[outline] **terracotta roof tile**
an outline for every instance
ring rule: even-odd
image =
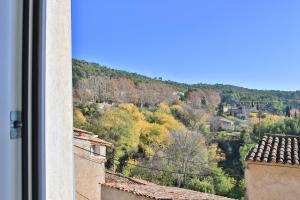
[[[113,144],[104,140],[99,139],[97,135],[96,135],[91,132],[76,128],[73,128],[73,137],[77,139],[88,141],[96,144],[101,144],[108,147],[113,147]]]
[[[265,163],[274,163],[299,166],[299,146],[300,138],[296,136],[280,135],[265,135],[254,148],[251,149],[246,157],[246,161],[251,161]]]
[[[104,146],[111,147],[113,147],[113,144],[108,142],[92,136],[78,136],[74,135],[73,138],[77,138],[76,139],[88,141],[95,144],[100,144]]]
[[[93,133],[86,130],[81,129],[74,127],[73,126],[73,131],[76,132],[80,133],[78,132],[83,133],[93,135]]]
[[[107,172],[106,175],[106,180],[105,186],[113,188],[130,193],[141,196],[153,199],[162,200],[228,200],[229,198],[224,197],[220,196],[203,193],[185,189],[173,187],[162,186],[146,181],[123,176],[118,174],[115,174]]]

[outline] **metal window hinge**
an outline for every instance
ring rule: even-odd
[[[21,111],[13,111],[11,112],[10,113],[10,139],[16,139],[21,137],[22,135],[22,128],[23,124],[22,119],[22,115]]]

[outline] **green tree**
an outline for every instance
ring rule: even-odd
[[[215,167],[212,170],[214,186],[216,193],[216,194],[220,195],[227,196],[235,186],[236,184],[236,180],[233,178],[232,178],[225,174],[225,173],[221,168]]]
[[[290,114],[291,108],[292,107],[288,106],[286,108],[286,117],[291,117],[291,112]]]
[[[192,190],[206,193],[215,194],[215,192],[213,183],[213,179],[212,177],[208,177],[201,180],[197,178],[192,178],[194,179],[189,180],[185,187]]]
[[[237,199],[243,200],[245,195],[245,188],[244,179],[242,179],[238,181],[236,185],[230,193],[230,197]]]
[[[251,148],[252,148],[257,144],[246,144],[243,146],[241,146],[239,151],[240,153],[240,161],[242,164],[244,168],[245,165],[245,159],[247,155]]]
[[[252,143],[252,139],[251,138],[250,133],[245,130],[242,130],[240,134],[240,138],[242,142],[243,140],[243,144],[248,144]]]

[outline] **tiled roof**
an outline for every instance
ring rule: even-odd
[[[250,150],[246,158],[246,161],[249,161],[265,163],[271,163],[294,166],[300,166],[299,163],[299,144],[300,140],[299,137],[295,136],[277,135],[265,135],[259,142],[255,147]]]
[[[172,187],[161,186],[153,183],[142,180],[127,177],[117,174],[107,172],[106,175],[105,186],[116,189],[136,195],[153,199],[160,200],[229,200],[229,198],[224,197],[220,196],[203,193],[185,189],[180,188]]]
[[[73,126],[73,131],[79,133],[83,133],[91,135],[93,135],[93,133],[86,130],[81,129],[74,127]]]
[[[90,132],[83,130],[75,128],[74,129],[73,137],[77,139],[88,141],[96,144],[101,144],[108,147],[113,147],[113,144],[104,140],[99,139],[97,135],[95,135],[91,132]],[[83,133],[85,134],[82,134]]]
[[[111,147],[113,147],[113,144],[108,142],[92,136],[74,136],[76,135],[72,136],[77,139],[88,141],[94,144],[100,144],[104,146]]]

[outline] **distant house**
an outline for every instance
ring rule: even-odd
[[[234,130],[234,122],[225,118],[221,117],[217,117],[213,119],[210,124],[210,128],[212,131],[229,130]]]
[[[170,187],[162,186],[146,181],[133,178],[127,177],[117,174],[107,172],[105,177],[105,184],[102,185],[102,196],[101,200],[150,200],[154,199],[159,200],[227,200],[230,199],[225,197],[209,194],[203,193],[185,189],[174,187]]]
[[[226,106],[225,104],[222,108],[222,112],[224,113],[228,113],[230,110],[231,109],[231,105],[226,104]]]
[[[104,103],[97,103],[98,110],[102,110],[110,108],[114,105],[106,102],[102,102]]]
[[[244,106],[237,106],[239,107],[230,108],[229,113],[230,111],[230,115],[231,115],[238,118],[242,118],[246,116],[246,111]]]
[[[101,188],[99,183],[105,183],[105,173],[106,151],[106,147],[112,147],[112,144],[103,140],[99,139],[92,133],[78,128],[74,128],[73,137],[74,139],[73,143],[74,147],[74,153],[76,184],[76,200],[87,200],[85,199],[93,200],[99,200],[101,196]]]
[[[233,129],[234,127],[234,122],[230,120],[224,118],[220,118],[219,121],[219,125],[220,123],[221,128],[228,129]]]
[[[300,176],[299,153],[299,144],[300,140],[299,137],[294,136],[272,135],[265,135],[256,146],[250,150],[246,158],[245,182],[246,188],[246,199],[251,200],[295,200],[300,199]]]
[[[176,98],[174,99],[180,100],[182,96],[183,98],[184,94],[183,92],[176,91],[171,94]]]

